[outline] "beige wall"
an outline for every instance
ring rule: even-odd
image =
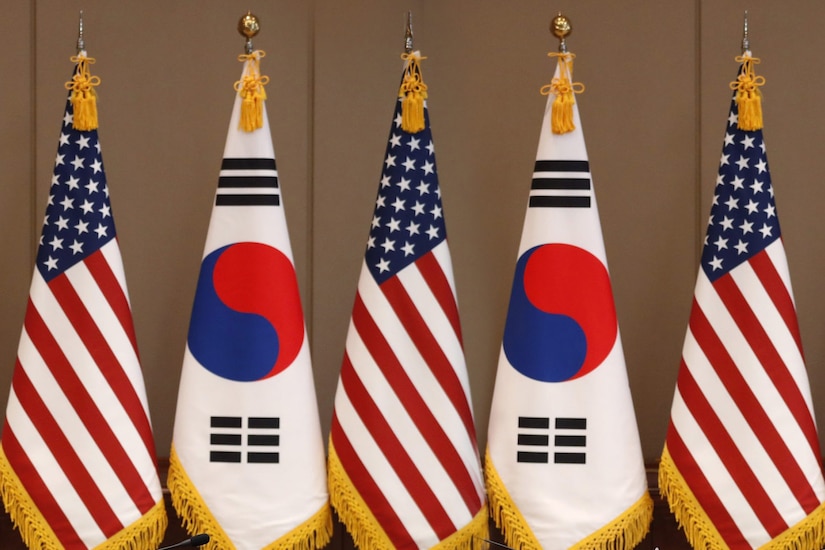
[[[311,339],[320,411],[327,432],[349,316],[400,74],[405,12],[413,10],[416,46],[425,55],[424,74],[430,90],[430,109],[480,441],[484,443],[495,368],[544,104],[538,88],[550,80],[553,66],[546,53],[557,48],[547,23],[561,9],[574,21],[569,46],[577,55],[575,78],[588,88],[578,99],[597,193],[628,368],[646,461],[655,461],[662,446],[719,155],[745,8],[750,10],[751,44],[765,78],[765,134],[817,411],[824,416],[825,298],[818,281],[825,268],[825,242],[818,230],[825,190],[820,181],[825,114],[819,109],[824,81],[817,52],[824,50],[819,28],[825,6],[812,0],[741,2],[580,1],[556,4],[536,1],[260,1],[195,0],[124,2],[96,0],[14,0],[0,19],[7,54],[0,58],[0,244],[4,261],[0,276],[0,408],[5,406],[65,100],[64,82],[71,74],[78,10],[85,10],[86,44],[100,78],[100,138],[131,297],[159,454],[168,454],[180,367],[191,304],[227,128],[243,43],[234,26],[248,8],[261,18],[262,30],[254,45],[268,52],[262,69],[270,76],[268,108],[294,252]]]

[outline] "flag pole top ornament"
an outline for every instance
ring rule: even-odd
[[[742,65],[736,80],[730,83],[730,87],[734,92],[737,109],[737,125],[739,129],[746,131],[756,131],[762,129],[763,125],[762,100],[762,95],[759,88],[765,84],[765,77],[755,74],[755,65],[760,64],[760,59],[753,57],[750,50],[748,20],[748,12],[744,11],[744,18],[742,48],[742,54],[734,59]]]
[[[85,50],[84,30],[83,17],[83,10],[80,10],[79,13],[78,33],[77,46],[77,52],[79,53]]]
[[[258,17],[248,11],[245,15],[240,18],[237,29],[240,34],[246,38],[245,49],[245,54],[251,54],[253,51],[252,38],[258,34],[260,30],[260,23]]]
[[[742,53],[744,54],[750,50],[749,38],[748,29],[748,12],[746,9],[744,12],[743,34],[742,45]]]
[[[558,38],[560,42],[559,47],[559,53],[568,53],[565,38],[571,34],[572,30],[572,26],[570,20],[560,12],[557,16],[553,18],[550,25],[550,29],[554,36]]]
[[[405,31],[404,48],[406,53],[409,54],[413,51],[413,39],[412,18],[411,11],[407,11],[407,17]]]

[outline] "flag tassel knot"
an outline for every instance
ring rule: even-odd
[[[79,55],[71,57],[71,61],[77,64],[72,80],[65,84],[66,89],[71,91],[71,100],[73,111],[73,128],[82,131],[96,130],[98,126],[97,97],[94,87],[100,85],[100,77],[90,75],[89,65],[94,63],[96,59],[87,57],[82,51]]]
[[[676,466],[665,444],[658,472],[658,482],[660,493],[667,502],[671,511],[692,547],[710,550],[726,550],[728,546],[705,512]],[[825,503],[822,503],[805,518],[762,546],[759,550],[818,550],[825,547]]]
[[[574,54],[570,53],[549,52],[547,57],[558,57],[559,76],[553,78],[550,84],[543,86],[540,91],[542,95],[554,94],[555,98],[552,105],[551,122],[551,129],[554,134],[562,134],[570,132],[575,129],[573,117],[573,106],[575,102],[574,94],[584,93],[585,88],[584,84],[571,82]]]
[[[24,543],[30,548],[40,548],[44,550],[59,550],[63,548],[62,544],[27,492],[11,466],[1,446],[0,447],[0,496],[14,526],[19,532]],[[116,548],[120,550],[154,550],[161,544],[168,524],[164,502],[162,498],[151,509],[135,522],[108,539],[102,548]]]
[[[765,84],[765,78],[755,74],[754,65],[760,63],[760,59],[752,57],[748,51],[742,56],[736,56],[736,61],[743,64],[736,81],[730,83],[730,88],[736,92],[736,102],[738,109],[738,128],[745,131],[754,131],[763,128],[762,101],[762,95],[759,87]]]
[[[269,77],[260,75],[260,59],[265,56],[265,52],[260,49],[249,54],[242,54],[238,56],[239,61],[247,63],[245,72],[241,79],[235,83],[234,88],[240,95],[242,99],[239,128],[247,132],[251,132],[263,126],[264,103],[266,96],[265,87],[269,81]]]
[[[402,98],[402,119],[401,128],[408,133],[417,133],[424,129],[425,125],[424,116],[424,104],[427,97],[427,86],[423,81],[420,65],[420,61],[427,58],[421,56],[416,52],[401,54],[402,59],[407,62],[398,96]]]
[[[194,484],[185,471],[173,445],[170,454],[170,464],[167,480],[167,486],[170,490],[173,505],[188,532],[193,533],[207,532],[210,536],[210,541],[204,546],[205,550],[219,550],[235,548],[234,544],[213,515]],[[260,550],[311,550],[324,547],[331,541],[333,530],[332,514],[326,502],[315,514],[303,523],[273,542],[265,546]]]
[[[648,534],[653,515],[654,503],[646,490],[639,499],[619,516],[570,547],[577,550],[630,550],[637,546]],[[542,548],[540,543],[508,492],[493,463],[488,449],[486,453],[485,466],[485,476],[490,503],[491,515],[495,524],[503,533],[506,544],[514,548]]]
[[[330,436],[329,445],[328,472],[328,481],[332,504],[342,522],[358,548],[364,550],[381,550],[394,547],[394,545],[356,489],[337,456],[334,445]],[[488,513],[487,506],[483,506],[468,524],[460,528],[451,535],[430,548],[430,550],[462,550],[472,546],[474,539],[489,539]]]

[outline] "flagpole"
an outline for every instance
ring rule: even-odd
[[[413,51],[413,39],[412,18],[411,11],[407,11],[407,17],[405,31],[404,48],[406,53],[409,54]]]
[[[83,15],[83,10],[80,10],[79,13],[78,32],[77,47],[77,54],[85,50],[84,30]]]

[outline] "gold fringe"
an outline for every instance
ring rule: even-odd
[[[204,550],[234,550],[236,547],[213,515],[195,486],[185,471],[173,445],[170,452],[170,462],[167,480],[167,486],[171,493],[172,503],[186,530],[191,534],[204,532],[210,534],[210,541],[204,546]],[[262,548],[262,550],[313,550],[321,548],[330,542],[333,532],[332,512],[327,502],[306,521],[275,541]]]
[[[100,77],[90,75],[89,65],[95,62],[95,58],[89,58],[83,52],[77,56],[71,57],[71,61],[77,63],[77,68],[70,82],[65,83],[66,90],[71,90],[71,101],[73,108],[73,128],[82,131],[94,130],[98,128],[97,95],[93,87],[100,85]]]
[[[393,544],[355,488],[340,462],[330,436],[329,444],[328,479],[331,502],[342,522],[360,550],[382,550],[393,548]],[[462,550],[473,547],[473,539],[489,537],[488,512],[485,504],[469,523],[431,548],[431,550]]]
[[[45,550],[62,550],[63,546],[36,506],[11,466],[1,446],[0,447],[0,495],[15,528],[19,530],[22,539],[27,547]],[[123,529],[113,537],[97,546],[94,550],[154,550],[161,544],[168,522],[164,503],[162,499],[137,521]]]
[[[555,94],[555,98],[551,108],[551,129],[554,134],[563,134],[573,131],[575,127],[573,113],[573,107],[575,103],[574,94],[584,93],[585,88],[582,83],[571,83],[572,75],[574,54],[550,52],[548,57],[558,57],[559,76],[553,78],[550,84],[543,86],[539,92],[543,95]]]
[[[708,550],[727,550],[728,547],[688,486],[675,464],[665,444],[658,470],[658,479],[660,494],[668,503],[669,507],[691,546]],[[808,516],[762,546],[758,550],[818,550],[825,547],[825,503],[822,503]]]
[[[761,105],[762,95],[759,87],[765,84],[765,77],[755,75],[754,65],[760,63],[760,59],[752,57],[749,52],[742,56],[738,56],[734,59],[743,65],[736,81],[730,83],[730,89],[736,91],[736,101],[738,109],[738,128],[745,131],[753,131],[761,129],[763,125],[762,104]]]
[[[248,69],[239,81],[235,82],[234,88],[242,98],[239,128],[247,132],[251,132],[263,126],[264,102],[267,98],[264,86],[269,83],[269,77],[260,75],[260,59],[266,55],[264,51],[258,50],[248,54],[243,54],[238,57],[239,62],[248,62]]]
[[[424,129],[425,125],[424,110],[424,100],[428,97],[427,86],[423,81],[420,65],[420,61],[427,58],[421,56],[416,52],[402,54],[401,58],[407,62],[398,96],[402,98],[402,118],[401,129],[409,133],[417,133]]]
[[[572,545],[569,549],[584,550],[629,550],[635,547],[647,536],[653,516],[653,502],[648,492],[647,491],[629,508],[619,516],[592,534]],[[493,464],[488,448],[485,455],[485,475],[490,502],[491,514],[497,527],[501,530],[508,545],[519,550],[540,550],[542,546],[511,497]]]

